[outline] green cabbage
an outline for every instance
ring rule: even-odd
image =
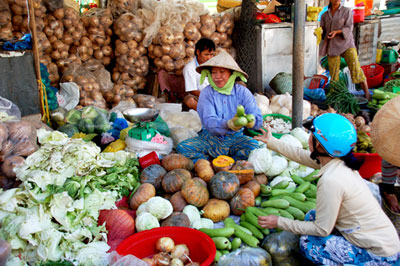
[[[154,228],[161,227],[157,218],[151,214],[147,212],[144,212],[136,217],[135,224],[135,226],[138,232],[144,231],[145,230],[149,230]]]

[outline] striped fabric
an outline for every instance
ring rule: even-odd
[[[382,159],[381,170],[382,168],[382,183],[391,184],[395,184],[397,179],[398,179],[398,167],[392,165],[388,162]]]
[[[206,159],[215,158],[220,155],[228,155],[232,157],[236,160],[247,160],[249,155],[252,150],[259,148],[258,141],[250,137],[243,135],[242,131],[230,135],[220,136],[211,136],[207,130],[204,129],[200,132],[198,137],[188,139],[178,144],[176,148],[177,152],[191,159],[195,162],[199,159]]]

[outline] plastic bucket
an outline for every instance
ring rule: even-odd
[[[157,253],[156,248],[156,241],[162,237],[169,237],[173,239],[176,244],[186,244],[189,250],[189,256],[193,262],[199,262],[200,266],[208,266],[212,264],[216,253],[216,248],[212,239],[207,235],[201,231],[185,227],[176,227],[172,226],[170,227],[161,227],[136,233],[127,238],[117,247],[116,251],[121,255],[126,255],[131,254],[141,259],[152,256]]]
[[[354,153],[355,157],[360,160],[364,160],[363,164],[359,170],[360,175],[364,178],[367,179],[371,177],[375,174],[379,172],[381,172],[381,162],[382,158],[376,153]]]
[[[159,164],[160,166],[160,161],[156,152],[154,151],[153,151],[148,154],[140,158],[139,159],[139,163],[142,169],[146,168],[146,167],[151,165],[154,164]]]
[[[353,22],[355,23],[359,23],[364,21],[365,17],[365,8],[363,7],[355,7],[353,10]]]

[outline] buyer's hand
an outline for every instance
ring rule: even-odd
[[[278,216],[273,215],[269,215],[267,216],[259,216],[258,219],[258,223],[261,227],[265,228],[272,229],[277,227],[278,217]]]
[[[255,139],[259,141],[263,142],[267,144],[268,142],[272,137],[271,128],[270,130],[269,124],[266,129],[267,130],[261,129],[261,132],[264,134],[260,135],[254,136],[254,140]]]
[[[335,31],[331,31],[327,36],[328,39],[332,39],[337,35],[341,33],[341,30],[337,30]]]

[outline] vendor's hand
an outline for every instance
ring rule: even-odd
[[[273,215],[270,215],[266,216],[258,216],[258,223],[261,227],[265,228],[272,229],[277,227],[278,220],[278,216]]]
[[[328,34],[327,38],[330,39],[332,39],[337,35],[341,33],[341,31],[337,30],[336,31],[332,31]]]
[[[396,213],[400,213],[400,208],[398,200],[396,195],[394,194],[392,194],[384,193],[384,199],[386,202],[388,206],[392,211]]]
[[[227,124],[228,128],[229,128],[234,131],[238,131],[244,126],[235,126],[235,124],[234,124],[236,119],[238,119],[238,117],[234,116],[236,117],[231,118],[233,119],[228,120]]]
[[[246,127],[251,129],[252,128],[255,126],[255,122],[257,121],[253,120],[255,121],[249,122],[246,126]]]
[[[271,128],[270,130],[269,124],[266,129],[261,129],[262,135],[253,136],[255,137],[253,138],[259,141],[263,142],[267,144],[268,142],[272,137]]]

